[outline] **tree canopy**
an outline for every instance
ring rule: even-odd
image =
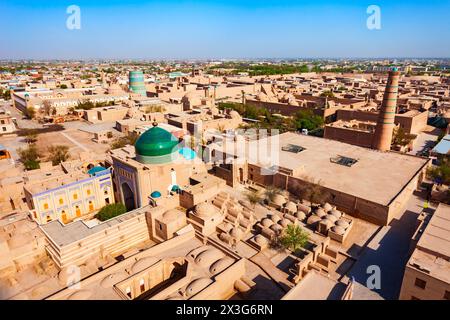
[[[219,103],[219,109],[223,110],[226,109],[231,109],[237,111],[242,117],[257,120],[259,122],[247,125],[249,126],[264,129],[277,129],[281,132],[301,130],[302,129],[315,130],[323,127],[324,121],[322,117],[315,115],[313,111],[308,109],[300,110],[291,117],[281,117],[275,116],[265,108],[262,108],[246,104],[236,103]]]
[[[305,247],[308,242],[309,238],[309,234],[305,231],[298,225],[290,224],[284,229],[281,237],[280,238],[280,242],[284,248],[288,249],[295,253],[301,248]]]
[[[450,165],[449,160],[442,160],[440,164],[441,165],[430,167],[427,172],[429,177],[430,177],[436,182],[448,185],[450,185]]]
[[[35,144],[30,144],[27,148],[23,149],[22,148],[18,149],[18,153],[21,161],[24,165],[27,171],[28,170],[32,170],[40,168],[39,159],[39,153]]]
[[[310,131],[313,130],[320,128],[323,126],[324,122],[323,118],[319,116],[314,114],[311,110],[305,109],[306,110],[301,110],[297,112],[294,116],[294,119],[297,130],[304,129],[306,129]]]
[[[125,205],[121,203],[116,203],[112,204],[109,204],[101,208],[97,214],[94,217],[101,221],[105,221],[127,212]]]

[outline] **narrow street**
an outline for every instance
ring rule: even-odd
[[[423,198],[414,194],[406,205],[403,215],[393,219],[390,225],[382,227],[381,229],[365,248],[357,261],[348,274],[349,277],[355,279],[356,283],[353,295],[353,300],[374,299],[382,299],[391,300],[398,299],[403,277],[404,269],[409,257],[410,241],[417,227],[417,218],[422,210],[424,202]],[[368,267],[373,265],[379,266],[381,275],[381,285],[380,289],[370,290],[367,286],[367,280],[374,273],[368,271]]]

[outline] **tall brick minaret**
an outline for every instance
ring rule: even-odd
[[[385,90],[383,100],[378,117],[377,123],[372,143],[372,148],[382,151],[389,151],[391,146],[396,111],[398,91],[398,85],[400,73],[397,68],[393,68],[389,73],[389,74]]]

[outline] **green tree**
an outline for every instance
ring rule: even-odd
[[[307,245],[309,238],[309,234],[305,231],[298,225],[290,224],[284,230],[282,235],[280,238],[280,242],[283,247],[290,250],[294,253],[298,251],[299,249],[304,247]]]
[[[450,185],[450,165],[449,160],[442,160],[440,164],[441,165],[430,167],[427,171],[428,176],[432,178],[433,180],[446,185]]]
[[[26,148],[25,149],[19,148],[18,151],[19,156],[21,161],[24,165],[26,169],[26,170],[30,170],[37,169],[40,167],[39,162],[39,153],[35,144],[31,144]]]
[[[322,71],[321,67],[319,65],[315,65],[311,70],[312,72],[321,73]]]
[[[77,107],[75,108],[85,110],[89,110],[96,107],[96,105],[92,102],[88,100],[86,101],[79,101]]]
[[[62,89],[67,89],[68,88],[66,84],[61,84],[60,87]]]
[[[52,165],[56,165],[60,164],[60,163],[68,160],[70,156],[69,153],[69,147],[65,145],[54,145],[56,146],[52,146],[48,147],[49,156],[49,160],[52,161]]]
[[[323,92],[319,95],[322,97],[326,97],[331,98],[335,96],[333,92],[329,90],[327,90]]]
[[[322,127],[324,123],[323,118],[319,116],[314,114],[312,110],[304,109],[306,110],[301,110],[296,113],[293,118],[294,118],[295,125],[297,129],[298,130],[302,129],[306,129],[310,131],[313,130],[318,129]]]
[[[101,221],[105,221],[127,212],[125,205],[121,203],[116,203],[112,204],[109,204],[100,209],[99,211],[94,217]]]

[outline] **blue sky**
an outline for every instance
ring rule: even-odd
[[[335,1],[317,0],[239,1],[235,0],[221,1],[154,1],[82,0],[60,1],[0,0],[0,59],[87,59],[96,58],[139,59],[230,58],[339,57],[450,57],[450,0],[405,1],[401,0],[372,0],[368,1],[350,0]],[[66,28],[67,13],[65,8],[74,4],[81,8],[81,30],[70,30]],[[367,7],[374,4],[381,8],[381,30],[370,30],[366,27]]]

